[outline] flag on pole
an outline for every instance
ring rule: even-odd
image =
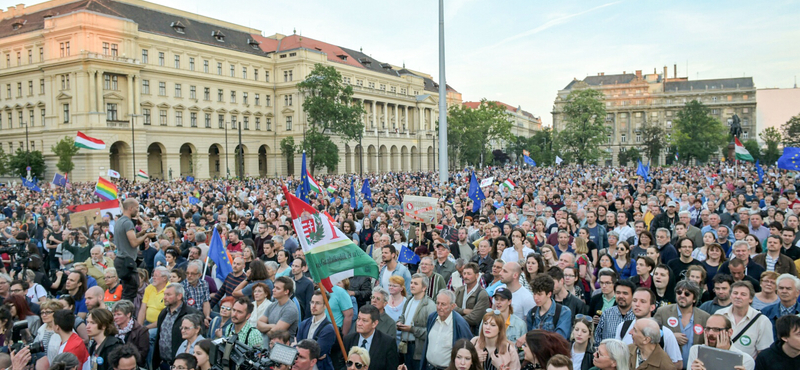
[[[351,177],[350,190],[350,203],[351,209],[355,210],[357,206],[356,195],[354,188],[354,182],[352,178]]]
[[[502,185],[510,190],[514,190],[514,189],[516,186],[516,184],[510,179],[508,179],[504,181]]]
[[[378,279],[379,271],[377,263],[333,224],[333,220],[328,215],[321,213],[289,192],[284,185],[282,188],[289,207],[295,232],[307,259],[309,273],[315,283],[321,283],[330,292],[335,284],[341,280],[355,276],[366,276]]]
[[[525,155],[524,158],[524,162],[529,165],[534,167],[537,165],[535,161],[530,157],[527,155]]]
[[[556,164],[559,165],[563,162],[563,159],[561,158],[557,155],[555,159]]]
[[[52,184],[63,187],[66,186],[67,182],[66,178],[62,175],[58,173],[55,173],[53,179]]]
[[[675,160],[676,162],[679,161],[679,155],[677,151],[675,154]]]
[[[107,173],[108,177],[115,178],[119,179],[120,177],[120,173],[114,170],[110,169],[109,169]]]
[[[328,185],[327,187],[327,191],[331,193],[337,192],[335,191],[337,190],[336,186],[332,185]]]
[[[399,250],[398,262],[403,263],[418,264],[421,260],[421,258],[405,244],[402,244],[400,252]]]
[[[796,171],[800,171],[800,152],[800,148],[796,147],[785,147],[782,156],[778,159],[777,163],[778,169],[783,169]]]
[[[473,171],[471,175],[469,188],[468,195],[471,200],[473,200],[473,212],[478,212],[480,209],[482,200],[484,200],[485,196],[479,185]]]
[[[637,176],[638,175],[643,177],[645,181],[649,182],[649,168],[644,166],[640,159],[638,162],[637,172]]]
[[[99,176],[96,186],[95,190],[95,194],[102,199],[107,200],[113,200],[118,198],[117,188],[115,184]]]
[[[301,180],[298,186],[297,195],[299,199],[309,204],[308,196],[310,191],[310,185],[309,181],[306,160],[306,154],[304,150],[302,158],[302,163]]]
[[[360,192],[365,196],[363,197],[371,203],[372,201],[371,195],[372,195],[368,179],[364,179],[364,181]]]
[[[309,185],[309,191],[312,192],[322,195],[322,188],[316,180],[311,176],[310,172],[306,171],[307,176]]]
[[[743,146],[739,139],[735,137],[735,159],[740,160],[752,162],[754,161],[754,159],[747,149]]]
[[[40,188],[36,185],[36,181],[35,176],[32,181],[28,181],[25,177],[21,177],[22,183],[23,186],[35,192],[42,192],[41,188]]]
[[[223,281],[232,271],[232,265],[230,256],[223,245],[222,240],[216,227],[214,227],[211,242],[209,247],[208,256],[217,266],[216,277]]]
[[[763,182],[764,173],[763,169],[760,165],[759,161],[757,160],[755,164],[757,172],[759,178],[757,182],[758,184],[762,184]]]
[[[136,177],[141,178],[144,180],[149,181],[149,175],[144,171],[140,169],[137,174]]]
[[[102,140],[90,137],[86,135],[79,131],[78,130],[75,142],[75,146],[81,148],[92,150],[102,150],[106,149],[106,145]]]

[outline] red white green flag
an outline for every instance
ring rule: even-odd
[[[754,161],[754,159],[747,149],[745,148],[738,138],[735,138],[735,159],[740,160],[752,162]]]
[[[322,282],[326,289],[330,292],[335,284],[341,280],[355,276],[367,276],[377,279],[379,275],[379,269],[377,263],[359,247],[344,233],[333,224],[333,219],[326,213],[321,213],[289,192],[284,185],[282,188],[291,213],[293,226],[306,257],[310,274],[315,283]]]

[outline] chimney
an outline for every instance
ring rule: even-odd
[[[600,76],[604,76],[604,72],[600,72],[599,74]]]
[[[663,67],[664,70],[662,78],[665,80],[667,79],[668,67],[666,66]]]
[[[623,75],[626,74],[626,71],[623,71],[622,75],[623,73]]]
[[[641,79],[642,77],[642,70],[636,70],[635,72],[637,79]]]
[[[674,64],[674,78],[677,78],[677,64]]]

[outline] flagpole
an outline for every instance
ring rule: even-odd
[[[204,268],[201,277],[205,277],[206,275],[207,270],[208,266],[209,258],[207,255],[205,262]]]
[[[336,336],[338,342],[345,362],[347,361],[347,353],[344,346],[343,341],[331,309],[329,303],[327,296],[327,291],[321,282],[317,284],[319,284],[319,288],[322,294],[321,295],[331,320]]]

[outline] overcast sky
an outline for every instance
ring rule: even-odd
[[[674,63],[678,65],[678,75],[689,78],[700,79],[752,76],[758,88],[773,87],[790,88],[800,73],[800,25],[800,1],[789,0],[751,1],[623,1],[445,0],[447,82],[462,94],[465,101],[482,99],[499,100],[542,117],[547,126],[552,121],[550,113],[556,93],[574,79],[603,72],[611,74],[640,69],[649,74],[668,65],[671,77]],[[158,0],[160,4],[259,29],[267,36],[277,33],[291,34],[294,28],[302,35],[337,45],[363,51],[378,60],[430,73],[438,81],[438,2],[434,0],[379,1],[369,0],[260,0],[192,0]]]

